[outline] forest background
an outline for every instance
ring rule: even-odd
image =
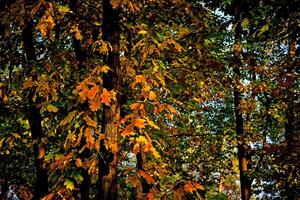
[[[1,0],[0,7],[0,184],[0,199],[80,199],[84,200],[93,199],[109,200],[118,199],[268,199],[297,199],[300,195],[300,119],[299,88],[300,10],[297,0],[284,1],[278,0],[165,0]]]

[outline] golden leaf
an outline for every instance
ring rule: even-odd
[[[62,126],[66,125],[66,124],[71,122],[73,119],[76,113],[76,109],[75,111],[70,112],[66,118],[61,121],[59,125]]]
[[[70,12],[70,10],[68,6],[58,5],[58,11],[63,14],[69,12]]]
[[[59,109],[55,106],[51,104],[50,103],[47,107],[47,111],[50,112],[57,112],[58,110]]]
[[[156,93],[152,91],[150,91],[149,95],[149,99],[152,101],[154,101],[156,98]]]
[[[177,114],[177,110],[172,106],[171,105],[167,105],[168,109],[171,113]]]
[[[93,120],[87,115],[86,114],[83,118],[88,125],[93,127],[96,128],[97,126],[97,122]]]
[[[143,35],[147,34],[147,31],[145,30],[141,30],[137,33]]]
[[[28,79],[24,81],[23,85],[23,89],[31,88],[34,84],[34,83],[31,76],[29,79],[28,77]]]

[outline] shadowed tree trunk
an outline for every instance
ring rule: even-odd
[[[104,142],[110,144],[106,146],[114,146],[117,150],[118,144],[118,133],[119,131],[117,125],[116,125],[120,118],[120,105],[119,92],[121,87],[120,84],[120,69],[119,50],[120,46],[119,43],[120,37],[119,14],[117,9],[113,9],[111,3],[110,5],[110,0],[103,0],[103,14],[102,35],[102,39],[107,42],[112,46],[112,50],[108,54],[104,56],[104,64],[107,64],[111,69],[108,73],[104,75],[103,80],[103,87],[110,91],[113,90],[117,92],[117,100],[112,102],[109,106],[104,106],[103,110],[102,123],[102,132],[106,134],[107,140],[101,140],[100,146],[99,165],[98,192],[97,199],[106,200],[113,200],[117,199],[117,171],[118,157],[117,152],[111,152],[105,147]]]
[[[42,139],[44,135],[41,122],[42,120],[39,108],[37,106],[33,101],[34,92],[31,90],[28,97],[29,99],[29,107],[27,112],[27,116],[30,126],[31,133],[32,137],[35,141],[33,145],[34,154],[34,158],[36,169],[36,184],[34,196],[34,199],[40,199],[47,194],[48,190],[48,186],[47,171],[43,167],[43,157],[39,154],[45,151],[45,144],[42,143]],[[33,38],[33,27],[31,19],[28,17],[26,23],[25,21],[25,26],[22,33],[25,52],[27,61],[27,65],[28,69],[26,69],[28,76],[31,71],[30,63],[36,61],[36,55],[34,47]]]
[[[81,70],[84,70],[85,68],[84,62],[86,61],[86,52],[82,49],[81,45],[81,41],[74,36],[73,37],[73,47],[75,51],[75,54],[78,66],[77,70],[74,70],[74,74],[73,75],[75,79],[79,79]],[[91,177],[88,172],[88,169],[81,168],[81,174],[83,178],[83,180],[79,187],[80,197],[80,199],[85,200],[89,200],[90,189],[91,181]],[[73,20],[75,23],[78,22],[78,16],[81,4],[82,4],[82,0],[71,0],[70,3],[70,7],[73,13]],[[80,158],[84,159],[90,156],[91,152],[86,147],[85,150],[80,153]],[[80,146],[79,149],[83,147],[86,143],[85,140],[81,140]],[[82,106],[82,109],[85,109],[85,106]]]
[[[235,44],[233,52],[234,54],[232,65],[233,70],[235,78],[234,89],[234,108],[235,114],[236,132],[239,142],[238,149],[239,170],[240,174],[241,194],[242,200],[249,200],[251,195],[251,181],[249,177],[248,168],[248,158],[247,151],[249,147],[245,141],[245,137],[243,127],[243,117],[240,108],[242,98],[238,86],[240,79],[241,75],[240,71],[240,67],[242,64],[240,57],[241,55],[241,31],[242,31],[239,17],[236,17],[237,24],[235,28]]]

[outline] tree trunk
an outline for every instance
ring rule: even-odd
[[[237,24],[235,30],[235,46],[233,51],[234,55],[232,65],[235,79],[234,90],[234,109],[235,113],[236,131],[239,140],[238,149],[239,170],[240,174],[241,194],[242,200],[249,200],[251,195],[251,181],[249,177],[248,170],[248,157],[247,152],[248,146],[244,139],[245,135],[244,136],[243,123],[243,118],[242,114],[240,110],[241,101],[242,99],[241,94],[238,88],[238,85],[240,81],[240,67],[242,63],[240,59],[241,53],[241,48],[240,44],[241,40],[241,25],[238,16],[237,18]]]
[[[97,199],[106,200],[113,200],[117,199],[117,170],[118,158],[117,151],[111,153],[105,146],[114,146],[116,149],[118,146],[118,133],[119,131],[117,125],[116,125],[120,118],[120,100],[119,96],[120,86],[120,67],[119,52],[120,44],[119,46],[120,35],[119,18],[119,14],[117,10],[112,8],[112,5],[110,4],[110,0],[103,0],[103,16],[102,35],[102,39],[107,42],[112,46],[112,51],[109,52],[108,55],[104,56],[104,64],[106,64],[110,67],[110,71],[104,75],[103,80],[103,85],[108,91],[113,90],[117,92],[117,100],[112,102],[109,106],[104,106],[103,110],[102,123],[102,132],[106,134],[107,139],[101,141],[99,161],[99,175],[98,184],[99,190]],[[110,145],[104,145],[104,142],[106,142]]]
[[[43,136],[44,136],[41,123],[42,118],[39,109],[33,101],[33,95],[34,95],[32,91],[30,91],[29,96],[29,108],[27,113],[27,117],[30,125],[31,134],[35,142],[33,145],[34,155],[34,159],[37,172],[36,173],[36,185],[35,190],[34,199],[39,199],[46,195],[48,191],[48,186],[47,171],[43,167],[43,159],[40,155],[41,152],[45,152],[45,146],[41,141]],[[32,32],[33,28],[32,24],[31,19],[28,19],[22,32],[23,40],[25,51],[27,62],[31,62],[36,61],[36,56],[33,41],[33,34]],[[31,68],[26,70],[29,75]]]
[[[80,72],[85,69],[84,63],[86,59],[86,52],[82,49],[81,45],[81,41],[79,40],[74,36],[72,37],[73,41],[73,47],[75,51],[75,54],[77,62],[78,62],[77,69],[73,71],[73,75],[75,80],[79,80],[80,76]],[[80,199],[85,200],[89,200],[90,189],[91,181],[91,177],[88,172],[88,169],[81,168],[81,174],[83,178],[83,180],[79,187],[80,197]],[[73,21],[76,22],[78,21],[78,15],[79,9],[81,5],[81,0],[71,0],[70,3],[70,7],[73,13]],[[84,159],[90,156],[91,154],[90,150],[86,149],[78,156],[83,159]],[[80,146],[77,148],[81,149],[87,143],[83,140],[81,140]],[[84,106],[82,106],[82,109],[84,109]]]

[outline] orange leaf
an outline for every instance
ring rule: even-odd
[[[139,106],[141,104],[137,103],[134,103],[130,105],[130,107],[132,110],[136,110]]]
[[[145,128],[145,122],[146,120],[140,118],[136,118],[138,119],[135,119],[134,124],[134,126],[140,129],[143,128]]]
[[[203,186],[201,184],[194,182],[193,181],[193,185],[196,189],[205,190]]]
[[[135,144],[133,148],[133,152],[136,154],[140,152],[140,145],[139,144]]]
[[[87,143],[90,145],[94,145],[94,139],[91,133],[91,129],[90,128],[86,128],[84,134],[86,138]]]
[[[95,98],[91,101],[90,102],[90,107],[91,111],[96,111],[100,108],[101,104],[100,97],[96,96],[96,98]]]
[[[168,109],[171,113],[177,114],[177,110],[172,106],[171,105],[167,105]]]
[[[139,172],[140,176],[144,178],[147,182],[151,183],[155,183],[155,179],[150,176],[149,174],[144,171],[140,170]]]
[[[134,135],[133,128],[132,130],[132,125],[127,125],[124,129],[121,134],[123,138],[124,136],[124,138],[129,135]]]
[[[101,97],[101,103],[103,103],[107,106],[111,105],[110,104],[111,99],[111,95],[109,91],[107,91],[104,87]]]
[[[96,86],[92,87],[89,91],[88,89],[87,94],[88,99],[93,100],[99,90],[100,89]]]
[[[110,146],[109,147],[113,153],[114,153],[118,152],[118,148],[117,144],[113,143],[112,143],[108,145]]]
[[[96,122],[93,120],[87,115],[86,114],[83,118],[89,126],[91,126],[95,128],[97,127],[97,122]]]
[[[135,81],[138,83],[142,83],[146,82],[146,77],[143,75],[138,75],[135,77]]]
[[[184,185],[184,190],[189,193],[193,193],[195,189],[195,188],[191,182],[188,182],[188,183]]]
[[[154,196],[152,192],[148,193],[147,198],[148,196],[148,200],[154,200]]]
[[[32,82],[32,77],[28,78],[25,82],[24,80],[23,86],[23,89],[31,88],[34,84],[33,80]]]

